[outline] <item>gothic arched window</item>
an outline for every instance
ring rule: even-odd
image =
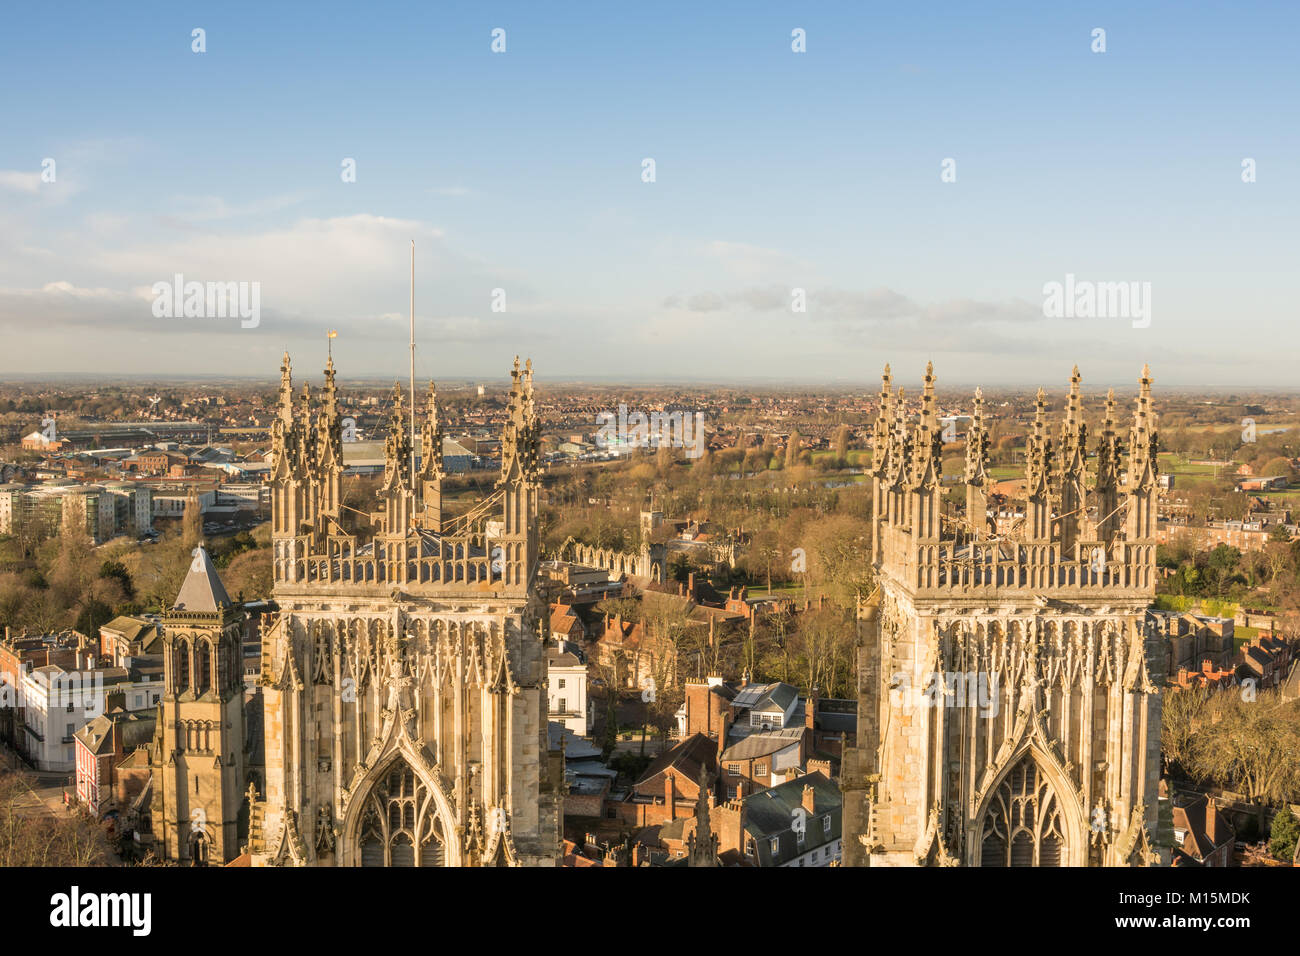
[[[199,696],[206,692],[211,686],[211,675],[212,643],[205,639],[195,642],[195,695]]]
[[[233,641],[224,637],[219,640],[217,664],[218,682],[217,686],[223,691],[232,685],[231,672],[231,664],[236,658],[233,652]]]
[[[181,694],[190,689],[190,642],[185,639],[181,639],[176,642],[174,650],[174,663],[173,667],[174,679],[173,693]]]
[[[195,831],[191,837],[190,846],[191,865],[196,866],[207,866],[209,858],[209,842],[207,834]]]
[[[405,761],[399,759],[376,785],[369,795],[359,831],[357,845],[361,866],[441,866],[445,859],[442,832],[432,795],[422,781]]]
[[[981,867],[1062,866],[1065,853],[1060,807],[1055,794],[1030,755],[1026,754],[1005,776],[995,792],[984,816],[981,831]]]

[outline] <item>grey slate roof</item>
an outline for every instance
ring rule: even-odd
[[[748,760],[770,755],[799,744],[804,732],[802,727],[751,734],[726,748],[722,755],[722,761]]]
[[[174,604],[174,610],[189,612],[217,612],[219,604],[231,605],[231,600],[206,550],[200,546],[197,556],[191,565]]]
[[[751,709],[760,712],[786,711],[798,697],[798,689],[792,685],[781,682],[764,684],[754,683],[746,685],[739,690],[733,702],[736,710]]]
[[[818,771],[744,798],[746,832],[755,838],[755,850],[758,866],[778,866],[820,847],[833,844],[841,837],[842,796],[838,785]],[[795,809],[802,806],[803,788],[810,785],[814,791],[814,813],[804,816],[804,841],[800,843],[792,826],[796,816]],[[821,817],[830,815],[830,833],[825,832]],[[770,842],[778,840],[778,849],[774,853]]]

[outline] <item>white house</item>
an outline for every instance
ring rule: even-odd
[[[93,652],[86,651],[88,658],[85,669],[70,670],[54,665],[35,668],[23,676],[21,686],[21,702],[28,758],[39,771],[70,771],[75,770],[74,735],[91,721],[109,711],[109,695],[115,695],[124,709],[139,710],[156,705],[162,693],[161,667],[144,670],[122,667],[94,667]]]
[[[563,725],[566,729],[582,737],[591,732],[592,716],[587,693],[587,672],[585,663],[571,650],[572,645],[562,643],[548,648],[548,686],[549,720]]]

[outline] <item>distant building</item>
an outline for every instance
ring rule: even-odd
[[[1230,618],[1219,618],[1185,612],[1148,610],[1148,618],[1156,632],[1164,636],[1166,655],[1165,672],[1169,677],[1170,682],[1186,686],[1187,678],[1194,683],[1205,679],[1194,676],[1229,670],[1233,651],[1235,621]]]
[[[628,826],[650,826],[664,823],[693,814],[698,798],[702,771],[708,779],[716,776],[718,744],[703,735],[697,733],[657,756],[635,784],[627,800],[616,805],[616,814]]]
[[[0,486],[0,534],[34,533],[40,536],[48,536],[67,530],[84,530],[97,545],[117,535],[126,534],[139,535],[151,529],[150,489],[130,483],[80,484],[63,478],[37,485],[11,484]]]
[[[1268,634],[1259,634],[1249,643],[1239,648],[1233,659],[1233,664],[1238,680],[1253,680],[1257,689],[1269,689],[1279,687],[1287,677],[1291,663],[1295,655],[1293,646],[1283,638]]]
[[[96,717],[75,733],[75,787],[77,798],[96,818],[112,806],[129,804],[142,791],[144,782],[138,774],[118,774],[117,769],[124,759],[134,756],[137,748],[147,748],[154,734],[156,722],[156,709],[137,712],[120,711]]]
[[[21,446],[23,450],[53,453],[62,450],[65,444],[62,439],[48,437],[40,431],[35,431],[21,438]]]
[[[100,627],[99,634],[101,655],[112,662],[114,666],[123,666],[127,658],[161,653],[159,624],[157,619],[142,617],[120,616]]]
[[[838,786],[820,772],[806,775],[740,800],[727,801],[712,809],[710,816],[720,841],[719,854],[724,865],[745,865],[763,867],[823,867],[838,862],[842,854],[842,796]]]
[[[560,723],[568,730],[581,736],[591,733],[592,714],[587,692],[587,672],[585,663],[576,655],[572,646],[566,643],[547,648],[549,720]]]
[[[1175,797],[1173,812],[1175,848],[1172,862],[1174,866],[1226,867],[1230,865],[1235,845],[1235,834],[1227,817],[1219,810],[1212,797],[1199,795],[1182,802]]]
[[[93,650],[86,650],[76,669],[71,670],[55,665],[35,668],[22,679],[26,758],[39,770],[65,772],[75,770],[74,734],[92,720],[108,712],[114,707],[138,709],[155,705],[161,695],[161,661],[133,660],[130,667],[101,667],[96,664]]]
[[[727,747],[721,755],[722,775],[721,785],[724,792],[742,796],[783,783],[797,775],[805,762],[805,735],[802,727],[793,727],[786,729],[754,733],[744,737]]]

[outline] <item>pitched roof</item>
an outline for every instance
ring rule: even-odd
[[[635,786],[639,787],[650,782],[660,774],[671,768],[675,770],[681,778],[693,782],[699,779],[701,764],[711,773],[716,771],[716,743],[703,734],[696,733],[680,742],[670,749],[658,755],[638,780]]]
[[[547,649],[548,667],[554,668],[559,667],[569,667],[582,666],[582,661],[573,654],[553,647]]]
[[[143,618],[124,615],[117,617],[100,627],[101,631],[109,631],[129,641],[137,640],[143,630],[155,628],[153,622]]]
[[[232,602],[206,550],[198,546],[173,608],[175,610],[190,612],[217,612],[219,604],[229,606]]]
[[[799,744],[803,735],[803,727],[752,734],[729,746],[722,754],[722,761],[728,761],[754,759],[776,753]]]
[[[842,796],[838,785],[819,772],[814,772],[752,795],[744,799],[745,830],[755,837],[755,851],[761,866],[780,865],[822,845],[833,844],[841,838]],[[812,787],[814,811],[810,814],[802,809],[804,787]],[[807,817],[820,817],[824,815],[831,817],[829,833],[824,825],[810,821]],[[800,841],[794,827],[795,819],[804,820],[804,841]],[[779,842],[775,854],[770,846],[773,838]]]
[[[1203,794],[1181,805],[1176,804],[1173,809],[1173,824],[1175,829],[1185,830],[1186,834],[1181,844],[1181,851],[1198,864],[1230,839],[1233,832],[1229,821],[1217,807],[1213,811],[1215,815],[1216,832],[1221,837],[1217,842],[1210,837],[1208,830],[1208,799]]]
[[[133,712],[117,711],[111,714],[97,716],[73,735],[94,755],[98,756],[115,752],[112,730],[115,724],[119,732],[117,742],[122,753],[129,752],[148,743],[155,731],[156,713],[151,710]]]
[[[797,700],[798,690],[794,686],[781,682],[765,684],[750,683],[740,689],[734,701],[736,709],[751,709],[763,712],[779,710],[784,712]]]

